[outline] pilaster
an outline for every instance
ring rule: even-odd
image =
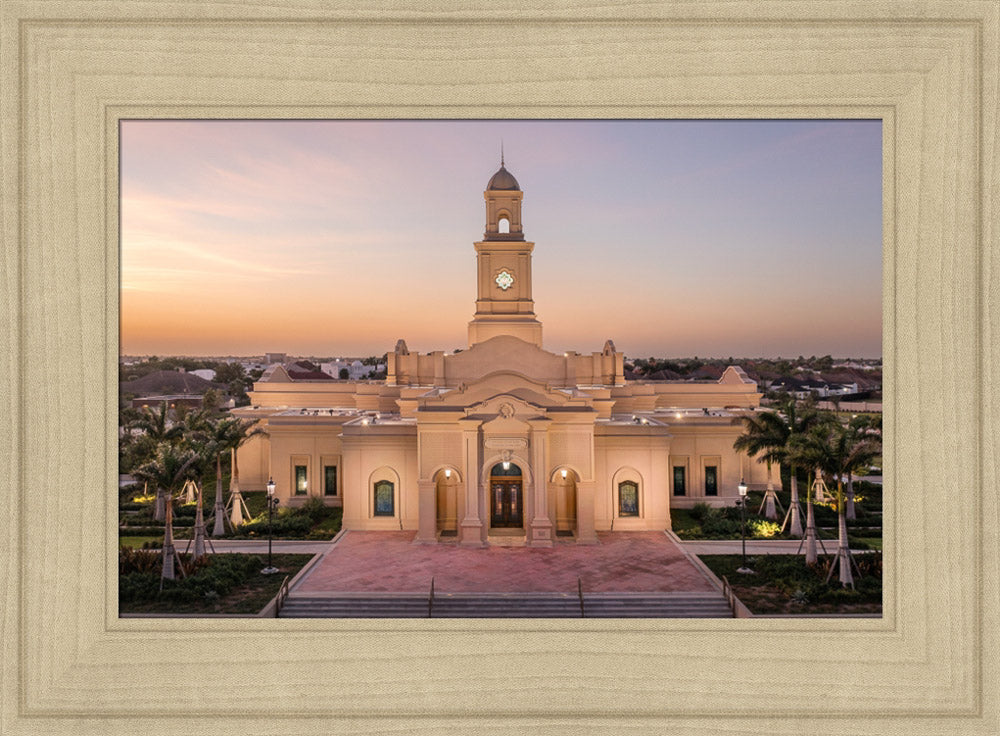
[[[549,547],[553,545],[553,525],[549,515],[548,486],[548,427],[550,420],[542,418],[530,420],[533,487],[532,507],[533,512],[529,527],[527,545],[537,547]]]
[[[437,531],[436,484],[434,480],[419,480],[418,485],[418,532],[413,542],[420,543],[437,543]]]
[[[483,521],[482,507],[480,503],[479,472],[479,421],[474,422],[463,422],[462,434],[464,463],[463,471],[464,483],[465,514],[459,525],[459,541],[461,545],[479,547],[485,545],[486,529]]]
[[[576,539],[576,544],[598,544],[595,526],[595,499],[596,483],[592,481],[577,482],[576,500],[577,504],[576,515],[577,520]]]

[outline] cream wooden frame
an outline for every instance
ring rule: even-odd
[[[998,4],[992,0],[705,2],[594,4],[579,0],[436,0],[434,5],[347,0],[52,2],[5,0],[0,7],[3,216],[0,447],[4,496],[0,518],[0,734],[277,734],[486,732],[741,734],[997,734],[1000,696],[996,399],[998,308]],[[125,117],[328,117],[881,117],[884,131],[884,301],[886,436],[885,616],[881,619],[798,620],[464,621],[119,620],[116,613],[115,450],[117,319],[117,125]]]

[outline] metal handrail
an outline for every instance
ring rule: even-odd
[[[279,616],[282,607],[289,594],[289,576],[286,575],[283,580],[280,587],[276,598],[275,617]]]
[[[729,606],[733,613],[733,618],[737,617],[736,606],[736,599],[735,594],[726,576],[722,576],[723,589],[723,593]]]
[[[432,617],[432,612],[434,599],[435,589],[435,580],[433,576],[432,577],[428,602],[428,618]]]
[[[578,575],[578,593],[579,601],[580,605],[581,617],[585,617],[585,613],[584,600],[582,589],[582,580]]]

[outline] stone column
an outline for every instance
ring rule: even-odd
[[[595,501],[594,496],[596,489],[596,481],[584,481],[576,483],[576,515],[577,519],[576,544],[597,544],[598,540],[595,528]]]
[[[432,480],[418,480],[418,532],[413,542],[420,543],[437,543],[437,535],[436,482]]]
[[[486,532],[481,515],[480,504],[479,471],[479,443],[478,422],[472,425],[464,424],[462,436],[464,461],[464,466],[463,470],[465,482],[464,494],[465,506],[465,513],[459,525],[459,541],[461,545],[478,547],[483,546]]]
[[[533,487],[532,509],[533,513],[528,533],[527,545],[537,547],[550,547],[553,543],[553,524],[549,517],[548,500],[548,460],[547,431],[550,420],[544,419],[529,420],[531,428],[531,448]]]

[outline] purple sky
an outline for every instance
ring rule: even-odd
[[[879,121],[783,121],[131,121],[122,123],[122,352],[127,354],[250,355],[276,350],[296,355],[364,355],[384,353],[402,336],[414,351],[465,348],[476,295],[474,241],[481,239],[486,218],[482,190],[498,166],[501,139],[508,167],[524,190],[523,219],[526,238],[536,243],[533,266],[535,304],[547,350],[599,350],[608,337],[629,356],[881,356],[881,125]]]

